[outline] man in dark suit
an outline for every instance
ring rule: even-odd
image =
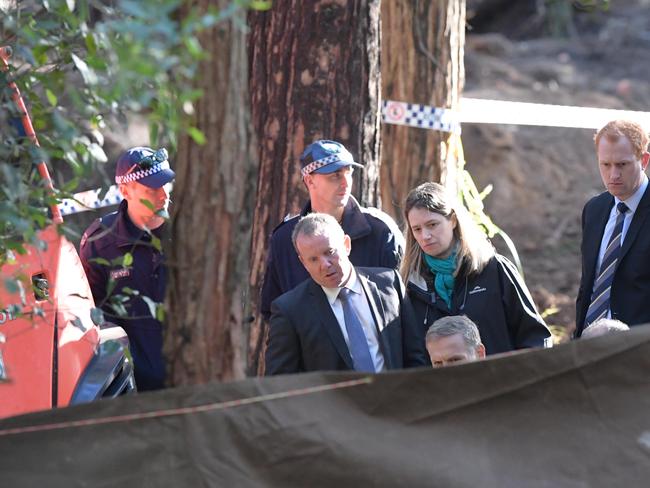
[[[309,199],[299,215],[288,217],[274,230],[270,239],[266,270],[260,295],[260,311],[265,321],[269,319],[273,300],[292,289],[307,279],[308,274],[298,258],[292,242],[292,232],[301,217],[312,212],[329,214],[338,221],[346,234],[350,236],[353,246],[349,259],[357,266],[398,268],[404,249],[404,237],[391,217],[378,209],[362,207],[351,194],[354,170],[363,166],[355,162],[353,155],[339,142],[327,140],[317,140],[306,148],[300,158],[302,180],[309,194]]]
[[[280,296],[272,302],[265,371],[267,375],[315,371],[348,370],[373,372],[428,364],[424,347],[424,338],[419,335],[412,309],[399,275],[393,268],[354,268],[349,259],[351,241],[334,218],[327,214],[312,213],[302,218],[294,228],[292,239],[299,258],[311,277],[290,291]]]
[[[576,304],[576,337],[580,337],[585,327],[601,318],[609,318],[621,320],[631,326],[650,322],[650,191],[647,191],[648,181],[645,171],[650,156],[647,151],[648,135],[638,123],[618,120],[609,123],[596,134],[595,143],[601,177],[607,191],[591,199],[584,207],[582,217],[582,276]]]

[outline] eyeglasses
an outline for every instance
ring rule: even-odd
[[[144,157],[138,162],[133,165],[125,174],[126,176],[132,172],[137,168],[140,170],[146,170],[150,169],[154,166],[163,162],[167,161],[168,157],[168,151],[164,148],[160,148],[150,155]]]

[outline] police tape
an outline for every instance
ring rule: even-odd
[[[453,110],[417,104],[387,100],[382,103],[382,118],[383,122],[390,124],[402,125],[426,129],[457,133],[461,133],[461,127],[457,112]]]
[[[646,112],[521,102],[467,98],[461,98],[458,111],[449,109],[389,100],[382,102],[382,121],[386,123],[461,134],[461,123],[479,123],[591,129],[598,129],[611,120],[622,119],[636,121],[646,128],[650,128],[650,112]],[[65,199],[59,205],[62,215],[68,215],[120,204],[122,197],[116,185],[112,185],[100,200],[99,196],[101,189],[90,190],[75,194],[72,199]]]
[[[59,205],[60,210],[62,215],[69,215],[97,209],[119,204],[123,198],[118,189],[117,185],[112,185],[101,199],[99,196],[102,189],[94,189],[74,194],[72,199],[63,199]]]
[[[597,130],[611,120],[622,119],[634,121],[646,128],[650,128],[650,112],[550,104],[469,98],[461,98],[457,110],[388,100],[382,103],[382,119],[384,123],[403,125],[433,130],[460,133],[462,124],[469,123],[537,126],[546,127],[592,129]]]

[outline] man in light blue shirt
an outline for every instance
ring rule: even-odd
[[[419,335],[412,308],[401,279],[395,269],[354,267],[350,261],[351,241],[334,217],[328,214],[311,213],[301,219],[294,228],[292,238],[296,251],[310,278],[273,301],[266,354],[265,373],[269,375],[314,371],[351,370],[368,373],[378,373],[385,370],[427,365],[424,338]]]

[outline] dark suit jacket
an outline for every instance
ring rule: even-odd
[[[631,326],[650,322],[650,185],[642,196],[624,240],[611,288],[610,305],[612,318],[617,319]],[[582,276],[576,304],[576,337],[581,336],[595,278],[598,254],[605,227],[611,210],[614,204],[614,196],[605,192],[589,201],[584,207],[582,217]]]
[[[321,287],[310,278],[272,302],[270,325],[266,353],[265,375],[269,375],[316,371],[353,370],[353,363],[338,322]],[[386,268],[360,268],[355,268],[368,302],[379,333],[379,343],[383,354],[386,369],[421,366],[428,364],[424,341],[414,321],[413,311],[401,279],[395,270]]]

